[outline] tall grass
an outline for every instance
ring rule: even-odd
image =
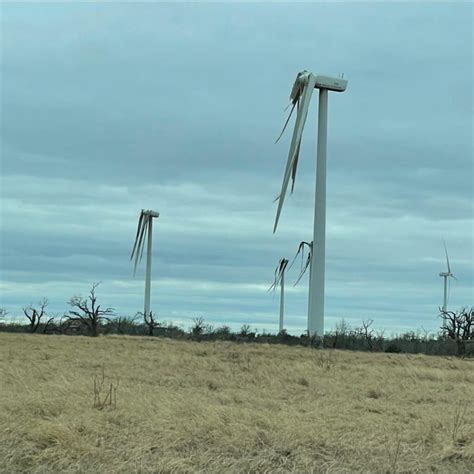
[[[97,338],[12,334],[2,333],[0,339],[0,472],[7,472],[386,472],[471,472],[474,464],[474,360],[448,357],[359,352],[265,344],[238,344],[223,341],[207,342],[113,335]],[[116,403],[95,408],[93,378],[98,374],[105,390],[120,380]]]

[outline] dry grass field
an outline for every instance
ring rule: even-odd
[[[455,358],[317,350],[308,348],[228,343],[199,343],[139,337],[113,336],[95,338],[2,333],[0,337],[0,472],[268,472],[474,472],[474,361]],[[111,384],[118,384],[112,405],[99,407]],[[106,378],[98,399],[94,400],[94,379],[99,385],[103,367]]]

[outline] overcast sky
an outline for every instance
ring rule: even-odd
[[[93,282],[103,282],[97,291],[101,302],[128,316],[143,308],[143,264],[134,280],[129,259],[140,208],[153,208],[161,214],[154,227],[152,307],[160,319],[187,326],[196,315],[216,325],[244,325],[275,332],[278,321],[278,298],[267,293],[278,259],[293,258],[300,240],[311,240],[314,197],[317,93],[313,97],[302,146],[295,193],[286,200],[277,234],[271,232],[292,130],[277,144],[273,144],[287,116],[284,111],[295,75],[303,69],[336,76],[342,73],[349,82],[345,94],[329,93],[326,298],[326,329],[331,329],[342,317],[355,326],[363,319],[374,319],[377,328],[393,332],[415,329],[437,330],[443,287],[439,272],[446,270],[443,237],[447,243],[452,271],[459,280],[451,283],[449,309],[474,304],[473,125],[472,7],[471,3],[428,4],[157,4],[1,4],[1,177],[0,305],[17,317],[22,307],[47,296],[52,314],[63,314],[72,295],[86,295]],[[297,263],[287,275],[286,320],[290,332],[298,334],[306,329],[307,279],[291,287],[299,272]]]

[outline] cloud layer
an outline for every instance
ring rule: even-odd
[[[129,255],[140,208],[156,208],[160,213],[155,229],[152,305],[161,318],[187,324],[194,315],[237,328],[243,323],[270,330],[277,329],[278,299],[266,293],[279,257],[292,258],[301,240],[311,240],[315,161],[316,95],[305,133],[295,192],[285,205],[278,234],[271,235],[275,206],[290,136],[273,145],[285,117],[283,111],[294,76],[301,69],[344,75],[350,80],[347,93],[330,95],[329,107],[327,247],[327,327],[343,317],[354,323],[370,317],[389,332],[422,327],[435,331],[437,307],[442,303],[443,237],[448,245],[452,270],[460,280],[451,284],[450,307],[473,304],[472,36],[471,4],[414,5],[278,4],[191,4],[107,4],[2,5],[1,162],[1,243],[0,305],[17,315],[22,306],[46,296],[51,300],[51,311],[61,313],[72,294],[87,292],[92,282],[103,281],[98,295],[124,315],[142,309],[143,273],[133,281]],[[288,286],[287,323],[293,333],[306,329],[307,280],[295,288]]]

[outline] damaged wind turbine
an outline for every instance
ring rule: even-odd
[[[275,276],[273,284],[270,287],[268,292],[275,291],[278,285],[280,285],[280,308],[279,329],[279,333],[283,332],[284,326],[284,294],[285,270],[288,264],[288,259],[282,258],[279,263],[275,270]]]
[[[129,260],[134,261],[134,275],[135,277],[137,267],[142,258],[146,239],[147,241],[147,254],[146,267],[145,288],[144,317],[149,316],[150,312],[151,279],[152,238],[153,218],[158,218],[160,213],[150,210],[146,210],[142,209],[140,215],[138,222],[136,235],[131,255]]]
[[[325,235],[326,213],[326,162],[328,91],[343,92],[347,86],[347,81],[343,79],[313,74],[307,71],[303,71],[298,74],[293,86],[290,96],[292,107],[290,114],[277,141],[279,140],[287,126],[292,113],[296,106],[297,114],[280,194],[277,198],[278,205],[273,232],[276,231],[290,178],[292,179],[291,192],[294,187],[302,136],[312,94],[315,88],[319,88],[318,136],[317,147],[317,162],[316,185],[313,236],[313,246],[311,254],[309,294],[308,325],[309,334],[323,336],[324,332],[324,297],[325,275]]]

